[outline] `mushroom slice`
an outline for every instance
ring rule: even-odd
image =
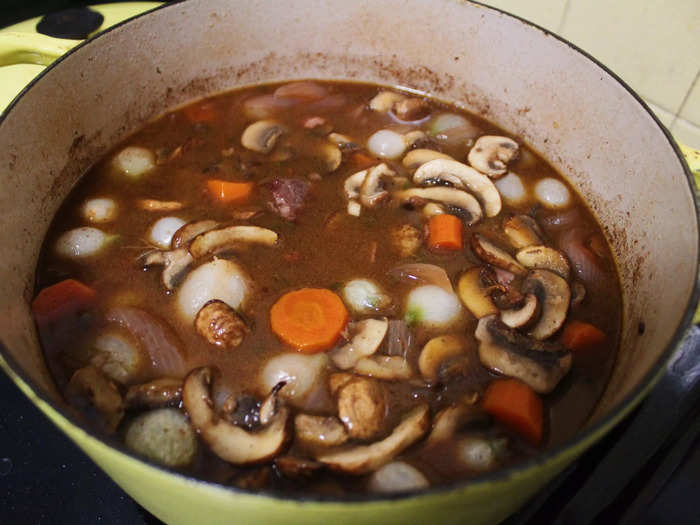
[[[397,118],[405,122],[412,122],[424,119],[430,115],[430,107],[426,100],[421,98],[405,98],[402,100],[396,101],[393,105],[392,110]]]
[[[528,268],[543,269],[549,270],[558,274],[568,281],[570,273],[570,265],[565,255],[561,252],[553,248],[541,245],[522,248],[516,255],[516,259],[524,266]]]
[[[307,446],[316,447],[323,446],[323,447],[343,445],[348,439],[348,434],[342,422],[336,416],[317,416],[305,414],[298,414],[294,419],[295,436],[298,441]]]
[[[410,411],[388,437],[382,440],[366,446],[358,446],[320,453],[316,459],[335,470],[358,475],[365,474],[376,470],[389,462],[396,456],[423,437],[428,430],[430,425],[429,409],[427,404],[421,404]]]
[[[401,205],[412,204],[411,201],[415,199],[440,202],[455,207],[468,213],[470,217],[467,224],[471,225],[479,221],[483,215],[481,207],[477,199],[467,192],[455,188],[441,187],[431,187],[429,188],[414,188],[397,192],[397,197]]]
[[[275,458],[274,463],[277,468],[285,477],[292,478],[307,478],[311,476],[320,469],[323,468],[323,464],[315,461],[304,458],[301,458],[289,455],[286,455]]]
[[[419,166],[413,177],[413,183],[424,185],[430,183],[442,184],[446,183],[455,187],[466,189],[474,195],[482,203],[485,216],[490,217],[497,216],[501,209],[501,196],[493,182],[486,176],[471,167],[451,159],[437,158]]]
[[[404,157],[402,161],[403,166],[409,170],[413,170],[430,161],[437,159],[454,160],[451,156],[434,150],[426,149],[415,149],[408,152]]]
[[[570,369],[572,362],[572,357],[570,353],[543,351],[524,347],[522,340],[517,344],[512,344],[505,341],[497,341],[490,328],[492,323],[498,322],[496,316],[489,316],[481,319],[478,324],[474,335],[479,342],[478,352],[481,363],[489,369],[507,376],[518,378],[527,384],[537,392],[545,394],[551,392]]]
[[[344,149],[356,146],[356,142],[348,136],[338,133],[334,132],[328,135],[328,139],[333,143],[334,143],[340,148]]]
[[[323,161],[326,171],[330,173],[336,170],[340,165],[342,161],[342,153],[338,146],[330,142],[324,142],[320,149],[321,157]]]
[[[344,185],[344,192],[347,199],[359,199],[360,195],[360,189],[362,185],[368,170],[365,169],[355,173],[346,179]]]
[[[586,294],[586,290],[584,285],[579,281],[574,281],[571,286],[571,307],[575,307],[581,304],[585,298]]]
[[[505,174],[507,170],[507,163],[513,159],[518,151],[518,144],[513,140],[507,137],[499,136],[486,135],[478,138],[468,155],[468,161],[470,165],[479,171],[491,177],[494,177]]]
[[[505,219],[503,223],[503,230],[509,238],[514,247],[520,249],[532,246],[543,244],[543,235],[536,221],[532,217],[525,215],[512,215]]]
[[[359,374],[382,380],[393,381],[410,379],[413,375],[413,371],[405,358],[398,356],[375,355],[361,359],[355,364],[354,371]]]
[[[396,103],[405,99],[405,96],[394,92],[386,91],[382,91],[369,101],[369,108],[374,111],[381,113],[387,113],[393,108]]]
[[[181,209],[184,207],[184,203],[177,201],[164,201],[153,199],[138,199],[137,202],[137,206],[141,209],[149,211],[159,212],[164,211],[173,211]]]
[[[161,265],[165,266],[161,275],[163,284],[167,290],[173,290],[183,273],[187,269],[194,259],[186,248],[179,248],[168,251],[154,251],[147,254],[144,260],[144,266]]]
[[[206,303],[199,311],[194,320],[195,331],[210,343],[224,349],[231,349],[239,346],[242,342],[244,337],[249,333],[249,329],[239,315],[232,308],[222,301],[216,299]]]
[[[498,313],[498,309],[489,295],[489,288],[483,281],[481,277],[483,267],[474,267],[466,271],[460,278],[457,285],[457,292],[462,302],[465,306],[477,319]]]
[[[394,177],[395,172],[388,167],[384,162],[369,169],[364,177],[359,191],[361,204],[367,207],[372,208],[376,206],[386,199],[389,195],[388,191],[380,187],[382,176]]]
[[[238,465],[257,463],[269,460],[280,452],[290,437],[287,430],[288,410],[282,406],[264,428],[257,432],[249,432],[228,422],[216,414],[212,408],[214,405],[210,390],[212,373],[210,368],[202,367],[192,371],[185,380],[183,391],[183,404],[189,415],[192,426],[199,432],[202,438],[216,455],[228,462]]]
[[[437,413],[433,421],[432,429],[426,441],[426,446],[431,446],[452,439],[455,433],[462,427],[473,421],[477,421],[483,419],[486,415],[474,406],[477,396],[475,395],[472,402],[460,402],[454,405],[444,408]]]
[[[455,358],[464,354],[464,346],[461,340],[455,336],[451,335],[444,335],[433,338],[426,343],[421,352],[418,361],[419,370],[424,379],[429,382],[435,381],[438,377],[442,365],[450,359]]]
[[[542,310],[539,320],[532,328],[529,333],[534,338],[540,340],[546,339],[559,330],[566,318],[571,298],[570,288],[566,280],[557,274],[548,270],[538,269],[530,272],[523,285],[523,293],[532,293],[536,295]]]
[[[241,138],[241,144],[248,149],[265,154],[269,153],[274,147],[279,137],[286,132],[286,128],[281,124],[274,120],[262,120],[249,125],[244,131]]]
[[[483,261],[509,271],[517,275],[523,275],[527,274],[527,270],[510,255],[506,252],[489,241],[484,237],[478,233],[474,233],[471,238],[471,245],[474,252]]]
[[[331,359],[338,368],[345,370],[352,368],[361,358],[369,356],[375,353],[383,341],[388,329],[388,321],[385,317],[381,319],[367,319],[354,323],[352,327],[354,335],[348,343],[341,347],[333,350],[330,354]]]
[[[403,135],[403,140],[407,149],[411,147],[418,142],[426,139],[426,133],[420,130],[413,130]]]
[[[381,429],[387,412],[387,407],[384,390],[381,384],[375,380],[364,377],[355,377],[343,385],[337,390],[338,404],[338,416],[345,426],[350,437],[358,439],[369,439],[377,435]]]
[[[107,431],[114,432],[118,426],[124,415],[124,402],[114,382],[109,379],[94,366],[89,365],[74,372],[70,379],[66,389],[66,396],[69,401],[76,406],[92,405],[102,419],[101,421]]]
[[[278,237],[277,233],[268,229],[256,226],[242,226],[238,225],[205,232],[197,236],[190,244],[189,251],[194,258],[199,258],[209,254],[237,247],[242,243],[249,244],[249,243],[260,244],[267,246],[273,246],[277,243]]]
[[[538,317],[540,313],[539,302],[534,293],[529,293],[524,296],[524,304],[519,308],[509,309],[501,311],[500,316],[502,322],[507,326],[511,328],[525,328],[531,325]]]
[[[139,407],[157,408],[169,406],[176,406],[181,402],[183,382],[181,379],[165,377],[161,378],[145,383],[131,386],[127,391],[125,398],[126,403],[130,408]]]
[[[202,220],[188,223],[183,226],[174,233],[171,242],[171,248],[176,249],[185,246],[196,237],[201,234],[219,227],[219,222],[212,220]]]

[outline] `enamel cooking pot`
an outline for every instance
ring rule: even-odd
[[[697,302],[698,217],[690,174],[668,133],[633,92],[601,65],[559,38],[513,17],[476,4],[447,0],[269,1],[191,0],[170,4],[111,29],[70,52],[31,84],[0,117],[0,207],[3,226],[0,230],[0,364],[32,401],[142,506],[168,523],[424,523],[495,523],[510,514],[628,413],[653,386],[690,322]],[[571,180],[597,214],[617,259],[624,297],[622,345],[609,386],[586,427],[565,445],[545,451],[530,461],[465,482],[412,495],[339,500],[288,497],[257,494],[200,481],[144,461],[81,427],[60,397],[45,366],[29,310],[38,253],[53,214],[84,171],[114,145],[154,116],[189,100],[247,84],[306,77],[359,80],[405,86],[458,103],[525,140]]]

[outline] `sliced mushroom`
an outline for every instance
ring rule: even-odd
[[[141,209],[149,211],[161,212],[162,211],[173,211],[181,209],[184,207],[184,203],[177,201],[165,201],[153,199],[138,199],[137,202],[137,206]]]
[[[462,427],[474,421],[479,421],[485,418],[485,413],[474,406],[477,396],[475,395],[468,401],[463,401],[443,409],[437,413],[433,421],[432,429],[426,441],[426,446],[431,446],[452,439],[457,431]]]
[[[387,113],[393,108],[396,103],[405,99],[405,96],[394,92],[386,91],[382,91],[375,96],[369,103],[369,108],[374,111],[381,113]]]
[[[323,161],[325,170],[330,173],[336,170],[340,165],[342,161],[342,153],[338,146],[330,142],[324,142],[320,149],[321,157]]]
[[[483,261],[509,271],[517,275],[523,275],[527,274],[527,270],[510,255],[506,252],[489,241],[484,237],[478,233],[474,233],[471,238],[471,245],[474,252]]]
[[[196,237],[201,234],[214,229],[219,226],[219,222],[212,220],[201,220],[187,223],[174,233],[171,242],[171,248],[176,249],[185,246]]]
[[[530,335],[536,339],[541,340],[546,339],[559,330],[566,318],[571,298],[571,293],[567,282],[562,277],[555,273],[547,270],[538,269],[530,272],[523,285],[523,293],[534,293],[541,305],[542,312],[538,321],[530,330]]]
[[[427,135],[423,131],[419,130],[413,130],[403,135],[403,138],[406,148],[410,148],[414,146],[414,144],[421,142],[426,140]]]
[[[336,416],[317,416],[305,414],[297,414],[294,419],[295,437],[301,444],[312,447],[322,447],[337,446],[345,443],[348,439],[348,434],[344,425]]]
[[[537,392],[545,394],[551,392],[570,369],[572,362],[572,357],[570,353],[544,351],[527,348],[522,345],[522,341],[517,345],[510,344],[505,341],[497,341],[493,336],[489,327],[491,323],[498,322],[496,316],[489,316],[481,319],[475,332],[476,339],[480,342],[478,352],[481,363],[488,368],[503,375],[518,378],[527,384]]]
[[[173,290],[186,270],[194,260],[192,256],[186,248],[177,248],[177,249],[166,251],[154,251],[147,254],[144,261],[144,266],[159,265],[164,266],[161,276],[162,282],[166,289]]]
[[[402,161],[403,166],[409,170],[414,170],[426,163],[433,160],[437,159],[454,160],[451,156],[434,150],[426,149],[415,149],[408,152],[404,157]]]
[[[241,144],[248,149],[261,153],[266,154],[272,151],[279,137],[286,132],[286,127],[274,120],[262,120],[249,125],[244,131],[241,138]]]
[[[424,185],[430,183],[442,184],[446,183],[454,187],[468,190],[479,200],[487,217],[493,217],[500,213],[502,204],[500,194],[496,187],[490,179],[469,166],[451,159],[438,158],[421,165],[416,171],[413,177],[413,183]]]
[[[503,223],[503,229],[506,234],[515,248],[520,249],[532,246],[543,244],[543,235],[537,223],[533,218],[526,215],[513,215],[505,219]]]
[[[491,177],[494,177],[505,174],[507,170],[507,164],[514,158],[518,151],[518,144],[513,140],[507,137],[486,135],[478,138],[468,155],[468,162],[477,170]]]
[[[364,377],[355,377],[337,390],[338,404],[338,416],[345,426],[350,437],[358,439],[369,439],[377,435],[381,429],[387,412],[387,407],[384,390],[381,384],[374,380]]]
[[[196,259],[212,253],[234,248],[242,244],[259,244],[267,246],[273,246],[277,243],[278,237],[277,233],[268,229],[256,226],[241,226],[239,225],[208,231],[197,236],[190,244],[189,251]]]
[[[85,407],[89,406],[96,410],[100,417],[100,421],[108,432],[114,432],[124,416],[124,402],[114,382],[109,379],[94,366],[89,365],[74,372],[70,379],[66,389],[66,396],[71,403],[79,407]]]
[[[442,365],[451,359],[459,357],[465,357],[465,349],[462,341],[454,335],[442,335],[429,340],[422,349],[418,361],[419,370],[422,376],[426,381],[431,382],[435,381],[438,377]]]
[[[360,189],[367,174],[368,170],[365,169],[355,173],[347,178],[344,183],[344,191],[345,195],[348,200],[354,200],[359,199],[360,195]]]
[[[403,121],[410,122],[424,119],[430,115],[430,106],[426,100],[421,98],[404,98],[393,103],[392,110],[397,118]]]
[[[507,326],[511,328],[526,328],[532,325],[538,318],[540,314],[540,305],[534,293],[529,293],[524,296],[524,301],[521,307],[512,309],[503,310],[500,314],[501,321]]]
[[[210,389],[212,378],[211,368],[204,367],[193,370],[186,378],[183,390],[183,404],[189,415],[192,426],[199,432],[201,437],[216,455],[228,462],[238,465],[250,464],[269,460],[281,451],[290,437],[287,430],[288,410],[282,406],[263,429],[257,432],[249,432],[228,422],[214,412]]]
[[[164,377],[145,383],[131,386],[127,391],[125,398],[126,403],[130,408],[138,407],[158,408],[169,406],[176,406],[181,402],[183,382],[181,379]]]
[[[195,331],[210,343],[224,349],[230,349],[238,347],[242,342],[245,336],[249,333],[249,329],[239,315],[232,308],[222,301],[218,300],[213,300],[206,303],[199,311],[196,316],[194,321]]]
[[[389,197],[389,192],[381,187],[381,181],[383,176],[392,177],[396,174],[384,162],[369,169],[363,179],[360,189],[360,201],[362,205],[371,208],[375,207]]]
[[[585,298],[586,294],[586,290],[584,285],[579,281],[574,281],[571,286],[571,308],[575,307],[581,304]]]
[[[374,355],[369,357],[360,359],[355,365],[354,370],[356,373],[378,379],[390,381],[406,380],[413,377],[413,371],[406,359],[400,356]]]
[[[385,317],[380,319],[366,319],[355,323],[350,327],[354,334],[348,343],[339,348],[335,349],[330,353],[330,357],[334,364],[340,369],[345,370],[352,368],[361,358],[369,356],[375,353],[384,339],[388,328],[388,321]]]
[[[366,446],[358,446],[325,452],[317,456],[317,460],[327,465],[332,469],[352,474],[365,474],[376,470],[390,461],[404,450],[423,437],[428,430],[430,425],[429,409],[427,404],[422,404],[410,411],[388,437],[382,440]]]
[[[342,149],[346,149],[357,146],[356,142],[348,136],[338,133],[333,132],[328,135],[328,139]]]
[[[477,319],[498,313],[498,309],[491,298],[489,292],[489,287],[483,281],[481,276],[483,268],[481,267],[469,268],[460,278],[457,287],[458,294],[462,302],[465,306]]]
[[[306,478],[310,477],[323,467],[322,463],[308,459],[288,455],[275,458],[274,463],[277,468],[285,477],[292,478]]]
[[[421,247],[423,242],[422,233],[416,228],[408,224],[404,224],[394,228],[390,231],[389,236],[390,242],[393,248],[398,254],[400,258],[407,258],[416,254]]]
[[[531,269],[542,269],[549,270],[558,274],[568,281],[570,274],[570,265],[565,255],[561,252],[553,248],[542,245],[537,245],[521,249],[516,255],[516,259],[524,266]]]
[[[401,205],[413,205],[416,199],[424,201],[437,201],[462,210],[467,213],[469,217],[468,224],[471,225],[479,221],[483,215],[481,207],[477,199],[467,192],[455,188],[441,187],[431,187],[429,188],[414,188],[397,192],[396,195]]]

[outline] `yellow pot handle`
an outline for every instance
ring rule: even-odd
[[[0,33],[0,66],[5,66],[19,64],[33,64],[47,66],[83,40],[76,40],[55,38],[38,33],[30,33],[9,31]]]

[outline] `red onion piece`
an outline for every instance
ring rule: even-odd
[[[390,356],[400,356],[406,359],[409,352],[415,341],[412,331],[404,320],[390,320],[388,326],[386,338],[386,354]]]
[[[302,81],[283,85],[274,91],[274,97],[292,99],[300,101],[310,102],[322,99],[327,95],[327,90],[322,86],[313,82],[307,81]]]
[[[600,285],[604,278],[604,273],[599,259],[585,244],[586,239],[590,232],[586,229],[578,227],[566,231],[560,236],[559,243],[559,247],[567,256],[572,264],[574,270],[578,276],[588,287]]]
[[[280,112],[294,105],[297,101],[287,98],[278,98],[270,94],[252,97],[247,99],[243,102],[243,111],[248,118],[257,119],[263,119],[275,116]]]
[[[132,334],[138,341],[150,358],[153,372],[156,377],[164,376],[182,378],[188,372],[185,361],[183,346],[179,339],[169,326],[146,311],[138,308],[126,306],[119,306],[111,309],[106,313],[106,319],[117,324]]]
[[[442,268],[433,264],[419,263],[409,263],[392,268],[388,273],[392,277],[400,281],[407,282],[413,281],[422,284],[430,284],[438,286],[453,295],[454,290],[446,271]]]

